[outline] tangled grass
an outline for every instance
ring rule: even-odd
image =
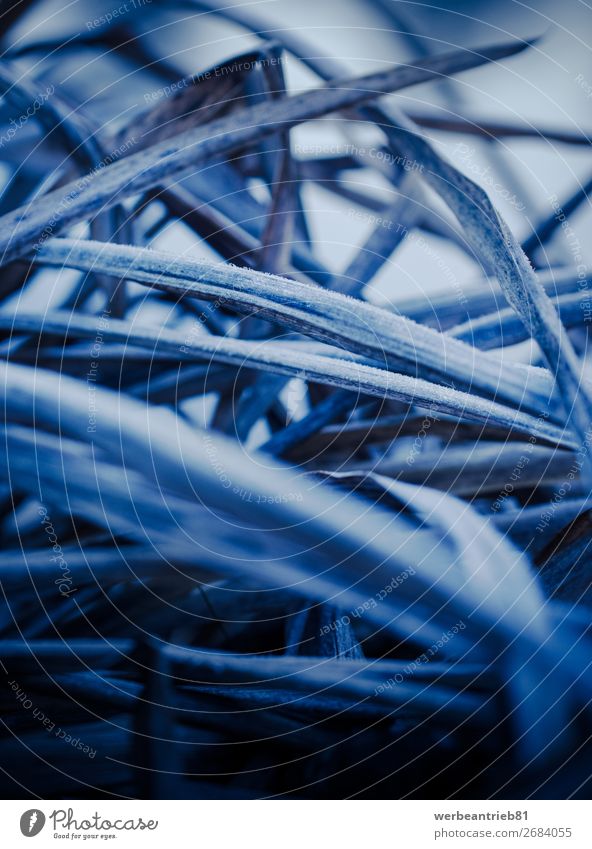
[[[374,3],[392,37],[393,61],[387,68],[353,77],[337,58],[322,57],[295,28],[270,26],[246,8],[207,2],[149,3],[127,16],[76,5],[80,20],[61,20],[57,34],[40,36],[49,3],[0,3],[5,30],[1,65],[0,222],[3,433],[1,696],[0,784],[6,796],[54,798],[256,798],[260,797],[511,798],[586,795],[590,752],[589,498],[592,391],[587,375],[586,325],[592,315],[580,261],[547,262],[547,249],[567,218],[587,201],[587,184],[546,212],[525,239],[518,239],[487,192],[440,151],[450,138],[483,145],[496,168],[507,164],[506,141],[516,137],[546,148],[590,146],[589,136],[574,130],[479,120],[463,110],[453,80],[507,63],[527,77],[535,40],[431,53],[386,1]],[[204,26],[240,33],[248,47],[209,68],[192,52],[193,73],[186,77],[154,34],[170,27],[171,14],[199,41]],[[416,239],[438,259],[440,292],[402,295],[398,257]],[[329,263],[319,228],[324,199],[339,208],[337,227],[360,224],[347,263],[336,248]],[[454,288],[445,258],[459,255],[472,265],[473,283]],[[418,85],[442,90],[446,109],[412,105]],[[510,171],[504,179],[522,208],[532,210]],[[304,89],[287,83],[288,68],[306,77]],[[377,298],[378,279],[388,282],[388,297]],[[310,146],[293,141],[298,131],[309,132]]]

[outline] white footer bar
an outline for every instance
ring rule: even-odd
[[[227,849],[296,849],[327,846],[343,849],[367,849],[373,845],[386,849],[422,849],[426,847],[497,847],[501,849],[516,847],[552,847],[570,849],[592,849],[592,805],[586,801],[503,801],[499,802],[381,801],[325,801],[321,800],[289,801],[69,801],[50,802],[26,800],[0,802],[0,845],[6,849],[26,845],[34,846],[111,845],[115,847],[142,847]]]

